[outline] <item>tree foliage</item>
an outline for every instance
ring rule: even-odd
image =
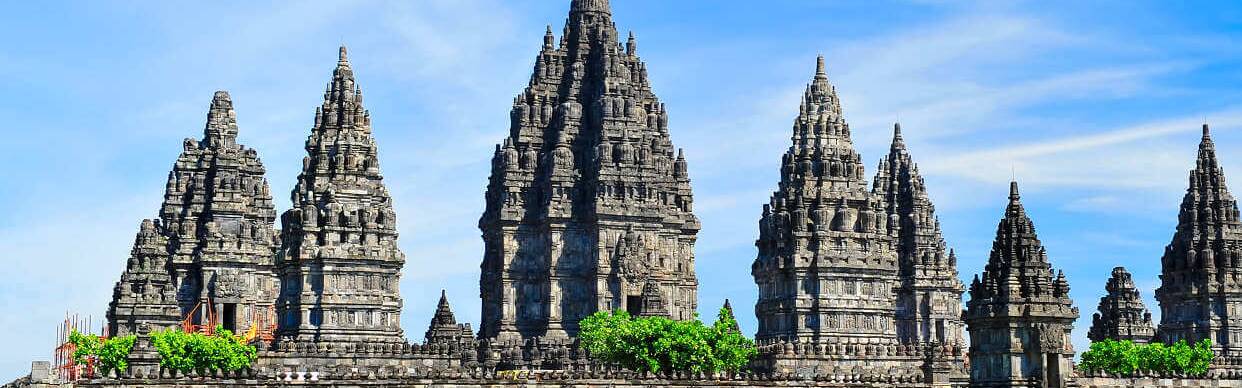
[[[1210,340],[1205,339],[1192,346],[1183,339],[1169,346],[1162,343],[1136,344],[1128,340],[1123,341],[1107,340],[1092,343],[1090,349],[1082,355],[1081,367],[1086,370],[1096,372],[1102,371],[1117,375],[1128,376],[1141,372],[1174,375],[1201,376],[1206,374],[1214,356]]]
[[[73,329],[69,337],[69,342],[73,344],[75,349],[72,355],[75,363],[82,364],[96,363],[98,372],[105,373],[112,370],[123,372],[128,368],[128,357],[137,337],[131,335],[105,339],[93,334],[83,334]]]
[[[708,372],[737,370],[745,366],[757,352],[753,342],[738,331],[736,322],[726,308],[722,308],[715,323],[711,326],[707,326],[697,319],[686,321],[677,321],[662,317],[632,317],[626,311],[598,312],[581,321],[579,335],[584,347],[592,357],[617,364],[632,370],[657,372],[668,371]]]
[[[242,338],[217,325],[212,336],[199,333],[186,333],[176,328],[171,328],[151,333],[152,343],[161,357],[160,363],[163,367],[183,372],[194,370],[210,370],[235,371],[247,368],[258,358],[256,348],[243,342]]]

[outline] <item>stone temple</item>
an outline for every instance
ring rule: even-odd
[[[686,160],[670,141],[668,112],[652,90],[633,35],[621,44],[607,0],[572,0],[569,17],[558,43],[549,27],[527,88],[514,99],[509,134],[496,149],[486,193],[486,209],[479,222],[485,248],[480,281],[482,308],[480,337],[502,339],[573,336],[580,320],[595,311],[621,309],[636,315],[657,315],[689,320],[698,306],[693,247],[700,224],[694,213]]]
[[[670,140],[669,113],[653,93],[633,35],[620,39],[608,0],[572,0],[560,39],[548,27],[528,85],[513,101],[508,134],[494,151],[480,224],[484,251],[480,268],[481,320],[478,331],[457,320],[443,291],[420,342],[410,342],[401,328],[399,281],[406,258],[399,247],[393,201],[380,170],[378,148],[353,68],[342,46],[304,146],[306,156],[277,231],[275,207],[258,153],[237,143],[239,128],[229,93],[215,92],[201,138],[187,139],[170,173],[157,219],[142,220],[107,312],[109,335],[137,334],[126,372],[62,382],[78,387],[195,385],[210,387],[304,384],[308,386],[731,386],[873,388],[1242,386],[1242,226],[1236,202],[1229,192],[1206,124],[1174,236],[1161,258],[1160,323],[1156,330],[1128,271],[1115,268],[1090,329],[1089,338],[1162,341],[1212,339],[1218,352],[1211,372],[1203,379],[1168,376],[1109,377],[1074,369],[1070,333],[1078,316],[1065,275],[1054,271],[1014,182],[983,273],[972,280],[965,311],[956,253],[948,249],[927,187],[898,126],[870,184],[822,56],[802,97],[775,191],[762,209],[751,273],[757,287],[757,356],[743,370],[718,373],[638,373],[591,357],[578,341],[578,321],[597,311],[624,310],[638,316],[692,319],[698,307],[694,247],[698,230],[686,159]],[[262,329],[255,364],[240,372],[194,371],[188,376],[161,366],[150,332],[184,324],[218,324],[238,332]],[[9,387],[53,386],[53,369],[44,362]]]
[[[1073,325],[1079,314],[1069,295],[1069,286],[1063,272],[1053,272],[1045,249],[1036,234],[1035,229],[1021,202],[1017,183],[1012,181],[1005,215],[998,226],[992,249],[982,277],[976,276],[970,287],[970,298],[965,316],[970,336],[970,361],[971,387],[1067,387],[1071,383],[1074,350],[1070,338]]]
[[[400,272],[406,258],[397,245],[396,219],[391,198],[379,169],[376,143],[372,135],[370,114],[363,106],[362,94],[342,46],[332,79],[327,85],[322,105],[316,109],[313,128],[304,146],[308,154],[303,160],[303,169],[291,194],[292,208],[282,215],[282,242],[277,258],[282,287],[277,304],[281,317],[280,336],[292,340],[322,342],[405,342],[400,325],[402,302],[398,289]]]
[[[1183,339],[1193,342],[1206,338],[1211,339],[1217,350],[1230,355],[1242,355],[1242,305],[1242,229],[1237,202],[1227,189],[1223,171],[1219,164],[1208,125],[1204,124],[1195,167],[1189,174],[1189,186],[1181,204],[1176,231],[1161,260],[1161,286],[1155,293],[1162,314],[1157,336],[1161,341],[1172,342]]]
[[[149,323],[164,326],[181,322],[184,315],[193,324],[215,322],[230,330],[244,330],[253,325],[273,325],[275,321],[274,304],[278,289],[273,252],[280,242],[272,225],[275,213],[263,166],[254,150],[237,144],[238,126],[229,93],[217,91],[211,104],[202,140],[185,139],[183,152],[170,172],[159,221],[145,220],[136,241],[133,256],[115,291],[108,315],[109,326],[115,334],[132,333],[139,323]]]
[[[1106,285],[1107,294],[1100,299],[1098,311],[1093,317],[1092,325],[1087,336],[1093,341],[1100,341],[1108,339],[1117,340],[1128,340],[1137,343],[1146,343],[1151,341],[1155,333],[1151,314],[1144,304],[1130,273],[1126,271],[1124,267],[1115,267]]]
[[[873,187],[868,187],[860,154],[855,151],[836,90],[829,82],[822,55],[813,78],[805,91],[793,129],[792,144],[782,158],[780,182],[769,203],[764,205],[757,244],[759,252],[751,270],[760,292],[755,310],[760,326],[755,340],[765,348],[760,367],[776,371],[803,370],[831,370],[842,365],[883,373],[918,375],[920,379],[947,383],[955,377],[963,379],[960,291],[953,255],[946,255],[933,208],[897,127],[890,153],[882,162]]]

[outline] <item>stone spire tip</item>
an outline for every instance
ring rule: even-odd
[[[573,0],[571,3],[571,12],[600,12],[608,14],[611,14],[609,0]]]
[[[1015,180],[1010,182],[1010,191],[1009,198],[1011,202],[1016,202],[1020,200],[1020,195],[1019,191],[1018,184]]]
[[[1205,122],[1202,126],[1202,133],[1204,138],[1209,138],[1210,136],[1210,131],[1209,124]]]
[[[826,76],[826,68],[824,56],[820,53],[817,58],[816,76]]]
[[[345,45],[342,45],[339,47],[338,62],[343,63],[344,63],[348,62],[347,55],[347,49]]]

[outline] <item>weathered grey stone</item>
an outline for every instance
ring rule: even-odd
[[[872,187],[874,193],[883,199],[889,220],[887,224],[890,234],[897,234],[896,247],[898,256],[900,285],[897,290],[897,332],[900,342],[964,346],[964,323],[961,318],[963,285],[958,275],[956,255],[951,251],[946,252],[946,245],[942,235],[938,218],[917,165],[907,150],[901,131],[901,124],[895,124],[893,139],[889,153],[881,162]]]
[[[472,349],[474,345],[474,333],[469,323],[462,324],[458,324],[450,307],[445,291],[443,289],[439,302],[428,329],[425,334],[425,344],[449,344],[465,346]]]
[[[1073,374],[1073,347],[1070,339],[1073,323],[1078,318],[1078,311],[1069,296],[1069,286],[1063,273],[1054,273],[1045,251],[1021,202],[1017,183],[1012,181],[1006,214],[999,224],[989,259],[982,276],[976,275],[970,287],[970,298],[965,316],[970,338],[970,387],[1006,387],[1029,386],[1035,381],[1040,388],[1067,387]]]
[[[143,221],[126,272],[114,290],[114,299],[108,311],[109,326],[114,335],[132,333],[141,322],[160,327],[178,323],[185,315],[194,324],[221,324],[227,329],[242,331],[253,325],[271,326],[275,321],[273,304],[279,287],[275,276],[273,257],[277,236],[272,226],[275,213],[264,168],[255,151],[237,143],[238,126],[230,95],[219,90],[213,97],[202,140],[185,139],[184,149],[169,175],[159,221]]]
[[[694,271],[693,246],[700,222],[693,214],[693,201],[685,159],[670,142],[667,111],[649,87],[645,64],[637,57],[637,45],[632,35],[623,45],[619,40],[607,0],[574,0],[559,45],[549,26],[528,87],[514,99],[509,136],[496,148],[486,197],[487,207],[480,220],[485,248],[480,285],[482,300],[481,337],[504,339],[574,336],[581,318],[599,310],[626,309],[641,315],[666,315],[676,319],[691,319],[696,309],[698,284]]]
[[[882,199],[868,191],[862,163],[850,140],[850,129],[843,116],[836,90],[829,84],[822,55],[812,82],[806,89],[794,127],[793,144],[783,156],[779,188],[764,207],[757,244],[759,253],[751,272],[760,290],[755,312],[760,325],[755,339],[763,345],[782,341],[816,343],[896,343],[894,290],[898,284],[898,258]]]
[[[1157,335],[1160,341],[1170,343],[1180,340],[1194,342],[1209,338],[1220,355],[1232,357],[1242,356],[1242,286],[1242,229],[1237,202],[1227,188],[1223,171],[1219,164],[1208,125],[1204,124],[1195,167],[1189,174],[1189,186],[1181,204],[1176,231],[1162,256],[1162,285],[1154,292],[1162,313]]]
[[[302,342],[404,342],[400,322],[401,298],[398,291],[400,272],[406,258],[397,245],[396,218],[391,198],[380,172],[369,112],[363,106],[363,97],[346,54],[346,47],[341,47],[336,68],[324,94],[324,102],[316,109],[315,122],[305,146],[308,155],[303,160],[303,169],[291,194],[293,208],[282,215],[282,241],[278,261],[283,289],[277,302],[281,317],[279,335],[281,339]]]
[[[1107,294],[1100,299],[1098,311],[1093,317],[1093,322],[1087,336],[1093,341],[1101,341],[1106,339],[1121,340],[1128,340],[1138,343],[1146,343],[1152,340],[1155,333],[1150,312],[1146,308],[1133,281],[1130,273],[1123,267],[1115,267],[1106,286]]]

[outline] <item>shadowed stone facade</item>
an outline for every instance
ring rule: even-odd
[[[377,146],[373,137],[369,112],[364,108],[362,94],[346,56],[346,48],[340,47],[338,63],[324,94],[324,102],[316,110],[314,125],[304,147],[308,154],[303,160],[303,169],[291,194],[293,208],[282,215],[282,243],[278,257],[282,288],[278,304],[281,316],[279,335],[283,340],[326,342],[405,342],[400,325],[401,298],[398,291],[400,272],[406,258],[397,245],[396,218],[390,194],[384,185],[377,158]]]
[[[480,288],[482,307],[480,337],[502,339],[574,336],[580,319],[598,310],[624,309],[639,315],[666,315],[676,319],[690,319],[696,310],[697,292],[693,248],[700,222],[693,214],[693,201],[685,159],[669,140],[668,113],[651,90],[645,65],[637,55],[637,45],[632,35],[623,45],[619,40],[607,0],[574,0],[558,44],[549,27],[527,88],[514,99],[509,136],[496,148],[486,195],[486,209],[479,222],[485,247]]]
[[[229,93],[221,91],[214,94],[202,140],[185,139],[183,151],[169,175],[159,222],[144,223],[134,253],[139,259],[121,279],[131,287],[118,287],[109,316],[109,323],[118,333],[133,332],[136,323],[145,321],[157,326],[166,326],[170,318],[133,319],[132,314],[146,315],[156,309],[167,315],[164,307],[125,310],[124,306],[134,304],[134,283],[139,277],[144,284],[136,289],[154,306],[164,306],[168,289],[155,268],[163,267],[168,273],[179,311],[174,313],[171,322],[179,322],[184,315],[197,324],[217,323],[230,330],[244,330],[255,324],[270,324],[275,321],[273,305],[278,288],[273,259],[278,237],[272,226],[275,213],[263,166],[254,150],[237,144],[238,126]],[[164,253],[158,252],[157,245],[166,241]]]
[[[1144,304],[1130,273],[1123,267],[1115,267],[1106,285],[1107,294],[1100,299],[1098,311],[1093,317],[1093,322],[1087,336],[1093,341],[1101,341],[1106,339],[1121,340],[1128,340],[1138,343],[1146,343],[1152,340],[1155,334],[1151,314]]]
[[[1236,201],[1227,188],[1223,171],[1219,164],[1208,126],[1204,124],[1195,167],[1189,174],[1189,186],[1181,204],[1176,231],[1161,260],[1161,286],[1155,292],[1162,314],[1157,336],[1159,340],[1170,343],[1183,339],[1193,342],[1206,338],[1211,339],[1217,350],[1233,356],[1242,355],[1242,350],[1236,345],[1242,343],[1242,226]]]
[[[964,288],[957,269],[957,257],[953,251],[947,252],[934,206],[931,202],[922,176],[907,150],[902,136],[900,124],[895,124],[893,138],[889,153],[881,162],[872,186],[874,194],[883,199],[888,217],[889,235],[897,235],[896,248],[898,257],[900,285],[897,290],[896,327],[899,341],[905,343],[946,344],[959,347],[965,346],[961,299]]]
[[[1070,338],[1073,323],[1078,317],[1078,311],[1069,296],[1069,286],[1062,272],[1054,273],[1045,251],[1021,202],[1017,183],[1012,181],[1005,215],[997,227],[996,238],[982,276],[976,275],[970,287],[970,298],[965,316],[970,338],[970,387],[1067,387],[1073,372],[1073,348]]]

